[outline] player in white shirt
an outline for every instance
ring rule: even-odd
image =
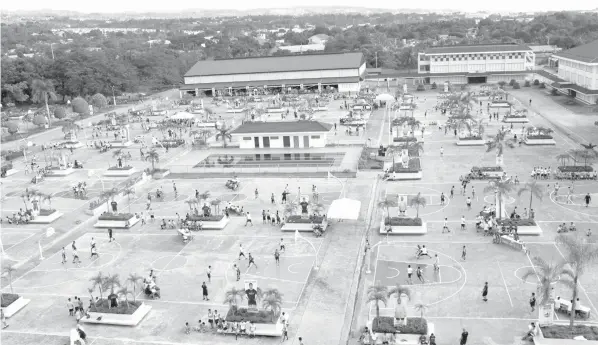
[[[445,218],[443,226],[442,234],[443,233],[446,231],[446,232],[450,232],[450,229],[448,227],[448,218]]]
[[[239,247],[239,256],[238,258],[240,261],[241,257],[241,256],[246,259],[247,258],[244,253],[244,250],[242,244],[240,244]]]
[[[435,271],[439,271],[439,259],[438,254],[435,254],[434,261],[434,269]]]
[[[408,265],[407,272],[407,281],[409,284],[413,284],[412,280],[413,268],[412,270],[411,265]]]
[[[464,214],[461,218],[461,230],[466,230],[466,222]]]

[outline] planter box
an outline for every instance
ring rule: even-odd
[[[99,228],[114,228],[127,229],[133,227],[136,223],[140,221],[140,219],[134,216],[133,217],[127,220],[98,220],[94,225],[94,227]],[[127,227],[127,221],[129,225]]]
[[[541,235],[542,231],[540,227],[538,226],[517,226],[517,231],[520,236],[529,235],[534,236]]]
[[[280,113],[284,112],[284,109],[282,108],[267,108],[267,113]]]
[[[133,142],[131,141],[119,141],[113,142],[115,141],[111,142],[110,143],[113,149],[114,148],[125,148],[129,147],[133,145]]]
[[[50,170],[50,173],[46,176],[51,176],[49,177],[56,176],[66,176],[71,174],[75,171],[74,170],[73,168],[68,168],[66,169],[54,170]]]
[[[538,326],[538,334],[533,340],[535,345],[574,345],[578,344],[591,345],[598,345],[598,340],[586,340],[582,341],[570,339],[545,338],[542,331]],[[560,325],[568,325],[568,323],[560,322],[556,322],[553,324]]]
[[[482,146],[486,145],[486,141],[484,139],[481,139],[477,140],[458,140],[457,145],[460,146]]]
[[[10,169],[6,171],[6,176],[4,177],[7,177],[15,174],[19,171],[17,170],[13,168],[14,169]]]
[[[420,226],[391,226],[392,232],[389,232],[388,235],[422,235],[427,233],[427,225],[428,224],[424,223]],[[386,226],[380,228],[380,234],[385,235],[387,234],[386,230]]]
[[[423,175],[422,171],[418,171],[420,172],[409,172],[401,173],[399,172],[391,174],[391,176],[386,180],[389,181],[412,180],[417,180],[422,179]]]
[[[405,345],[420,345],[420,341],[419,341],[421,334],[416,334],[404,333],[396,332],[396,344]],[[373,320],[369,320],[367,325],[370,330],[370,334],[373,339],[375,344],[380,343],[375,340],[382,339],[385,333],[372,332],[373,326]],[[427,338],[433,333],[435,333],[435,329],[434,324],[427,322],[428,327]]]
[[[297,231],[302,232],[313,232],[313,225],[318,223],[285,223],[281,228],[282,231],[287,232],[293,232]],[[322,231],[325,231],[329,222],[325,221],[322,223],[320,223],[323,229]]]
[[[84,317],[79,321],[85,323],[104,324],[126,326],[134,326],[138,325],[143,318],[148,314],[152,307],[145,304],[141,304],[137,310],[132,314],[129,315],[125,314],[115,314],[107,313],[89,312],[90,318]],[[101,317],[101,321],[97,319]]]
[[[170,174],[170,170],[165,170],[167,171],[157,172],[153,173],[152,176],[155,179],[162,179],[169,175]]]
[[[202,221],[203,226],[203,230],[223,230],[229,222],[231,220],[224,216],[221,220],[217,221]]]
[[[525,140],[525,144],[528,145],[556,145],[556,141],[553,139],[532,139],[526,138]]]
[[[109,177],[127,177],[135,173],[137,170],[132,167],[129,169],[122,169],[112,170],[108,169],[103,175]]]
[[[4,308],[4,313],[6,318],[10,318],[11,317],[26,306],[31,300],[29,299],[24,299],[21,295],[20,297],[8,306]]]
[[[508,123],[528,123],[529,121],[530,120],[526,117],[516,118],[511,117],[507,117],[503,119],[503,122]]]
[[[46,216],[35,216],[35,218],[30,220],[29,223],[36,224],[49,224],[61,217],[63,213],[56,211],[51,214]]]
[[[230,113],[241,113],[245,111],[245,109],[243,108],[230,108],[225,112]]]

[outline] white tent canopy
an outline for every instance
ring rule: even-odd
[[[361,205],[361,201],[345,198],[334,200],[330,206],[327,214],[327,218],[332,219],[357,220],[359,216],[360,212]]]
[[[378,101],[394,101],[395,99],[394,97],[388,94],[381,94],[374,98]]]
[[[194,115],[190,113],[186,112],[180,112],[170,117],[170,119],[190,119],[194,118]]]

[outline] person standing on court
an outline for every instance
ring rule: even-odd
[[[487,302],[488,301],[487,297],[488,293],[488,282],[485,282],[485,285],[484,285],[482,293],[483,301]],[[464,344],[463,342],[462,344]]]
[[[466,345],[467,343],[468,335],[468,331],[467,333],[466,329],[463,329],[461,336],[460,343],[460,345]]]
[[[113,235],[113,231],[110,227],[107,231],[108,231],[109,241],[110,242],[112,242],[114,240]]]

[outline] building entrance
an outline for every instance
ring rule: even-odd
[[[487,77],[485,76],[479,76],[477,77],[468,77],[468,84],[480,84],[487,83]]]

